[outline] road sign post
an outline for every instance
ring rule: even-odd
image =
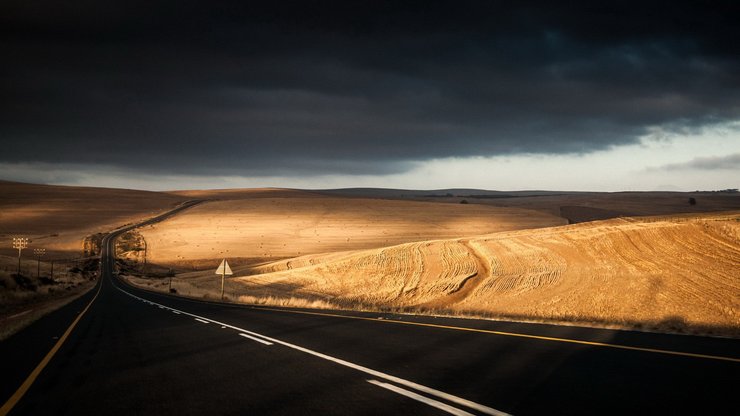
[[[224,298],[224,286],[225,276],[228,275],[232,275],[233,273],[229,266],[225,258],[221,263],[219,267],[217,269],[215,273],[218,275],[220,274],[221,276],[221,300],[225,299]]]

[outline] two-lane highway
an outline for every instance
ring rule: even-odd
[[[66,308],[18,334],[19,340],[60,321],[59,337],[75,319],[79,320],[11,409],[11,414],[321,414],[682,414],[694,410],[717,414],[734,414],[740,405],[736,393],[740,380],[740,343],[735,340],[490,321],[324,311],[289,310],[211,303],[147,292],[130,286],[112,276],[112,237],[106,240],[102,260],[102,279],[96,291],[72,306],[73,312]],[[25,381],[31,372],[8,363],[3,372]],[[11,353],[9,344],[0,344],[4,357]]]

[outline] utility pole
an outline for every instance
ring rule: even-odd
[[[40,278],[40,260],[43,255],[45,255],[45,249],[43,248],[36,248],[38,249],[34,249],[34,253],[37,257],[37,278]]]
[[[53,282],[54,277],[53,272],[54,274],[54,261],[52,258],[51,263],[50,274],[50,278]]]
[[[22,249],[27,248],[28,244],[28,238],[22,237],[16,237],[14,238],[13,239],[13,248],[18,249],[18,274],[20,277],[21,271],[21,255]]]

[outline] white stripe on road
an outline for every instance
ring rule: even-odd
[[[203,323],[207,324],[210,322],[208,321],[203,319],[197,318],[195,318],[195,320]]]
[[[391,375],[356,364],[315,351],[293,344],[273,338],[238,327],[181,310],[176,309],[156,303],[150,302],[154,305],[161,306],[168,310],[175,311],[192,317],[196,319],[221,325],[255,337],[318,357],[371,375],[375,377],[384,379],[445,400],[477,411],[486,414],[496,416],[508,416],[509,414],[487,406],[447,393]],[[147,302],[147,300],[130,293],[116,285],[117,289],[130,296],[139,300]]]
[[[266,341],[261,339],[244,333],[240,333],[239,335],[246,338],[256,341],[265,345],[273,345],[273,343]]]
[[[367,380],[367,382],[410,398],[426,404],[454,415],[461,416],[474,416],[473,414],[446,404],[442,402],[420,395],[416,393],[388,383],[381,382],[377,380]]]
[[[285,346],[332,362],[381,378],[412,388],[418,391],[439,397],[446,400],[478,411],[485,414],[497,416],[505,416],[509,414],[444,392],[397,377],[334,357],[302,347],[246,330],[239,329],[247,333],[252,334]]]

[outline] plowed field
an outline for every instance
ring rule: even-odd
[[[306,256],[282,260],[250,269],[251,275],[236,277],[229,282],[227,293],[246,301],[304,305],[311,302],[344,307],[388,307],[434,309],[455,313],[565,322],[590,323],[609,326],[681,330],[688,327],[707,329],[711,332],[737,334],[740,323],[740,213],[725,213],[639,218],[625,218],[546,228],[495,233],[471,238],[422,241],[374,249]],[[182,292],[218,287],[211,273],[192,273],[177,280]]]

